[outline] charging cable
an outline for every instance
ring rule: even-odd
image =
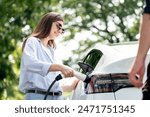
[[[79,72],[75,71],[74,72],[74,76],[82,81],[86,83],[86,85],[91,81],[91,77],[87,75],[85,75]],[[45,95],[44,100],[46,100],[49,92],[52,87],[55,83],[57,81],[58,81],[64,77],[63,74],[58,74],[60,75],[56,76],[55,80],[52,82],[47,91]]]
[[[46,100],[49,92],[52,87],[55,83],[57,81],[58,81],[63,78],[61,74],[60,74],[58,75],[57,75],[55,79],[51,84],[48,89],[45,95],[44,100]]]

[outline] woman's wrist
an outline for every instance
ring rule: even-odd
[[[52,71],[62,71],[63,67],[62,65],[58,64],[52,64],[49,68],[49,72]]]

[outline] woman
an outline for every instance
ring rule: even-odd
[[[50,12],[43,16],[42,18],[35,29],[30,37],[24,42],[23,46],[23,50],[21,62],[21,69],[19,85],[20,90],[24,93],[25,93],[25,99],[30,100],[43,100],[47,90],[50,85],[54,80],[58,74],[62,73],[65,77],[73,77],[73,73],[74,73],[73,69],[67,66],[58,64],[56,62],[54,54],[54,51],[56,47],[55,43],[55,39],[64,32],[64,29],[62,28],[63,24],[63,20],[61,16],[58,14],[54,12]],[[63,99],[62,94],[62,90],[59,84],[59,82],[56,82],[49,93],[47,99],[52,100]]]

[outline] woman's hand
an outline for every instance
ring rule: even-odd
[[[64,65],[62,65],[61,71],[65,78],[66,77],[73,77],[74,75],[74,71],[71,67]]]
[[[70,67],[65,65],[57,64],[52,64],[49,69],[49,72],[59,71],[63,73],[62,74],[65,76],[63,77],[73,77],[74,75],[74,70]]]

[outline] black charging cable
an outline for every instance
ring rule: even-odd
[[[45,95],[44,100],[46,100],[50,90],[51,90],[52,86],[54,85],[56,81],[58,81],[63,78],[61,74],[57,75],[55,79],[51,84],[48,89]]]

